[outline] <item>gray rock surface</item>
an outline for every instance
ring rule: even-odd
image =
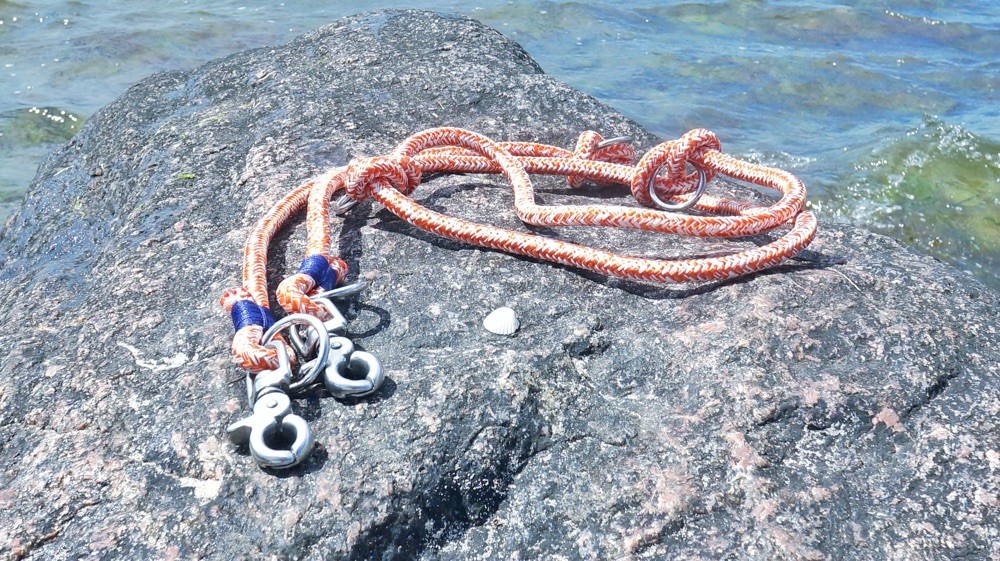
[[[864,230],[826,225],[804,260],[747,279],[701,286],[649,287],[435,239],[367,202],[336,226],[336,248],[373,288],[349,311],[355,340],[382,359],[391,379],[374,399],[339,401],[318,391],[295,402],[320,440],[309,463],[287,472],[266,472],[225,439],[224,426],[246,414],[240,371],[229,363],[230,320],[215,301],[225,288],[237,285],[243,237],[266,206],[304,179],[355,156],[383,154],[409,133],[440,124],[471,128],[498,139],[533,139],[570,147],[581,129],[634,136],[645,150],[657,140],[613,109],[548,77],[517,45],[473,21],[418,12],[379,12],[340,20],[284,46],[239,53],[187,73],[159,74],[141,82],[90,120],[80,134],[44,162],[27,199],[2,232],[0,288],[0,551],[9,559],[692,559],[993,559],[1000,557],[997,296],[958,271]],[[517,228],[508,188],[497,178],[448,175],[421,185],[415,196],[434,208]],[[713,242],[570,228],[557,236],[639,254],[666,256],[713,253],[759,241]],[[305,235],[299,219],[271,251],[272,285],[296,268]],[[520,311],[523,327],[512,339],[489,335],[479,325],[484,315],[503,304]],[[539,198],[547,202],[608,199],[596,186],[569,194],[560,181],[542,179]]]

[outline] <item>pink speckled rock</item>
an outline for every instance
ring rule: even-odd
[[[0,238],[0,555],[7,559],[879,559],[998,559],[1000,452],[998,297],[966,275],[869,232],[824,223],[810,252],[788,266],[743,280],[701,286],[649,287],[434,239],[366,202],[338,223],[335,250],[373,287],[348,312],[353,340],[382,359],[390,381],[370,400],[339,401],[318,391],[294,402],[318,438],[309,462],[279,475],[259,469],[246,452],[227,443],[224,428],[247,412],[239,371],[228,363],[229,319],[215,303],[220,292],[237,283],[243,238],[266,204],[308,177],[357,155],[382,154],[411,132],[437,125],[465,126],[499,139],[530,139],[572,147],[579,130],[634,136],[643,151],[657,140],[613,109],[545,75],[517,45],[471,20],[406,11],[372,13],[338,21],[286,45],[240,53],[187,73],[158,74],[140,83],[91,119],[77,137],[45,160],[29,196]],[[451,176],[428,180],[414,195],[436,209],[517,228],[509,191],[500,178]],[[714,253],[761,240],[705,241],[648,236],[632,232],[565,229],[558,236],[636,254],[670,256]],[[270,260],[272,286],[296,268],[304,245],[300,228],[279,235]],[[627,189],[567,191],[558,180],[538,180],[544,202],[624,201]],[[504,304],[516,309],[522,325],[514,337],[497,338],[481,329],[483,315]]]

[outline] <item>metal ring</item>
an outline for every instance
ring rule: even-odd
[[[296,391],[306,386],[311,385],[325,368],[329,356],[330,348],[329,336],[322,322],[314,316],[300,313],[287,315],[274,323],[264,334],[261,340],[261,345],[266,345],[273,337],[287,326],[294,325],[308,325],[315,329],[319,335],[319,347],[317,358],[314,362],[315,366],[309,371],[304,373],[300,371],[299,379],[289,384],[289,391]]]
[[[345,194],[338,198],[333,204],[333,212],[338,215],[344,214],[360,202],[360,201],[351,198]]]
[[[611,145],[620,144],[627,144],[631,143],[634,139],[630,136],[627,135],[623,136],[615,137],[608,139],[606,139],[598,143],[596,147],[597,149],[601,149]]]
[[[699,176],[698,186],[693,196],[688,200],[676,205],[672,205],[664,202],[656,195],[654,187],[657,174],[662,167],[662,163],[654,172],[647,183],[647,189],[651,199],[662,210],[675,212],[685,210],[695,205],[705,191],[707,184],[707,176],[705,171],[698,166],[694,166]]]

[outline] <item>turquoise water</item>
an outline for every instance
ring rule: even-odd
[[[663,137],[673,138],[694,127],[708,127],[719,135],[727,152],[792,170],[807,183],[812,203],[821,220],[863,224],[965,269],[1000,290],[1000,4],[989,0],[969,1],[908,0],[892,2],[766,1],[688,2],[620,1],[540,2],[466,0],[455,2],[412,1],[406,6],[461,13],[478,18],[521,43],[550,74],[613,105]],[[42,155],[74,133],[90,114],[122,93],[132,83],[155,71],[194,67],[207,60],[242,49],[283,42],[343,15],[390,5],[376,2],[156,2],[0,1],[0,217],[6,215],[27,186]]]

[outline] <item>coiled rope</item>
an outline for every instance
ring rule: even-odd
[[[441,236],[479,246],[576,267],[619,278],[654,283],[712,281],[744,275],[775,266],[798,253],[813,240],[818,225],[813,214],[805,209],[806,188],[798,178],[785,171],[739,160],[723,153],[716,135],[701,128],[654,147],[633,166],[635,152],[627,142],[606,141],[592,130],[582,133],[574,151],[529,142],[496,142],[480,134],[457,128],[435,128],[409,136],[387,156],[359,158],[300,185],[273,205],[253,228],[245,245],[241,288],[227,290],[219,302],[231,313],[236,331],[232,351],[235,362],[254,372],[277,367],[277,351],[260,345],[261,335],[273,321],[269,308],[266,266],[268,243],[290,217],[306,206],[308,241],[305,260],[299,270],[280,284],[275,296],[286,313],[308,313],[326,320],[327,310],[310,299],[310,295],[334,287],[347,276],[348,266],[340,257],[330,255],[331,199],[341,191],[356,203],[371,197],[408,223]],[[426,173],[454,173],[503,174],[513,187],[515,212],[521,221],[536,226],[604,226],[701,237],[739,237],[756,235],[790,223],[790,229],[768,244],[724,256],[673,260],[633,257],[537,235],[464,220],[430,210],[409,197]],[[601,205],[536,205],[530,174],[566,176],[572,188],[588,180],[601,185],[628,185],[636,201],[647,208]],[[705,184],[718,174],[779,191],[782,197],[768,205],[701,194]],[[701,214],[693,215],[661,210],[658,206],[669,208],[689,207]]]

